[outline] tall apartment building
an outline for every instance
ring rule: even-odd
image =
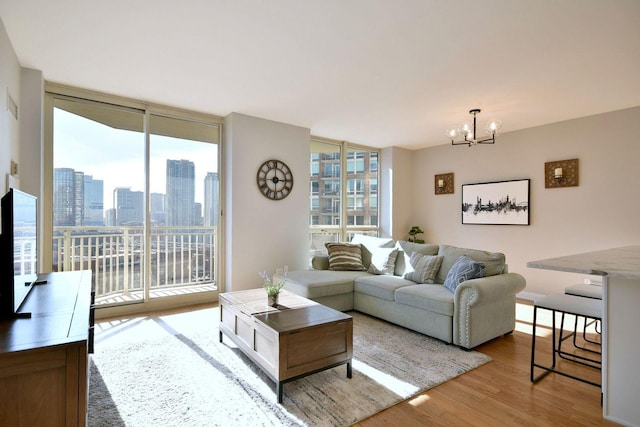
[[[215,172],[208,172],[205,178],[204,185],[204,226],[218,226],[219,197],[219,175]]]
[[[159,226],[163,226],[166,222],[165,207],[165,195],[161,193],[150,193],[150,216],[152,224]]]
[[[84,175],[84,216],[82,225],[89,226],[100,226],[104,225],[104,184],[103,180],[93,179],[93,175]]]
[[[53,208],[53,222],[54,226],[74,226],[76,216],[74,210],[75,202],[75,170],[71,168],[54,168],[54,175],[53,188],[54,195]]]
[[[347,151],[345,183],[346,187],[345,200],[345,224],[349,226],[376,226],[378,222],[378,152],[360,151]],[[341,154],[338,150],[327,152],[312,152],[310,159],[310,225],[340,226],[340,219],[342,215],[342,195],[341,188],[343,179]]]
[[[92,176],[70,168],[54,168],[54,210],[53,214],[54,226],[89,226],[104,225],[103,180],[94,180]]]
[[[167,226],[192,226],[196,224],[195,211],[195,166],[193,162],[186,160],[173,160],[167,159],[166,168],[166,201],[165,205]]]
[[[118,226],[127,225],[139,225],[143,224],[144,218],[144,193],[141,191],[133,191],[128,187],[118,187],[113,190],[113,203],[115,215],[115,221],[114,225]]]

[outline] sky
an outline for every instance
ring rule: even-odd
[[[117,187],[130,187],[132,191],[144,191],[144,133],[118,129],[116,129],[57,108],[54,111],[54,168],[72,168],[87,175],[92,175],[93,180],[104,180],[104,210],[112,208],[113,189]],[[151,178],[150,189],[152,193],[166,193],[165,180],[167,159],[178,160],[185,159],[195,163],[195,201],[204,204],[204,179],[207,172],[218,172],[218,145],[156,135],[152,135],[150,145],[150,174]]]

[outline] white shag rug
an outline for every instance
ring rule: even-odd
[[[473,351],[466,351],[459,348],[357,312],[350,312],[354,319],[353,352],[353,378],[347,379],[344,365],[284,384],[284,403],[276,404],[275,384],[265,375],[227,338],[219,343],[217,317],[211,319],[210,330],[197,329],[192,333],[179,333],[147,337],[131,342],[98,342],[91,363],[88,418],[90,427],[115,426],[147,427],[152,426],[279,426],[284,425],[347,426],[366,418],[416,394],[467,372],[491,360],[489,356]]]

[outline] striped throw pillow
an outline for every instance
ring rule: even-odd
[[[412,271],[404,274],[404,278],[419,284],[433,284],[436,276],[439,270],[443,260],[444,256],[434,256],[424,255],[414,251],[410,258],[410,263],[412,267]]]
[[[325,247],[327,248],[329,260],[329,270],[342,271],[364,271],[365,269],[362,260],[362,249],[360,244],[326,242]]]

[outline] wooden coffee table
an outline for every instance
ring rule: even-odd
[[[220,319],[219,340],[223,341],[223,334],[230,338],[234,343],[276,383],[277,402],[282,404],[283,385],[293,380],[344,364],[347,364],[347,377],[352,378],[352,352],[353,322],[350,316],[287,291],[281,291],[278,308],[270,307],[267,303],[267,296],[263,288],[219,294]]]

